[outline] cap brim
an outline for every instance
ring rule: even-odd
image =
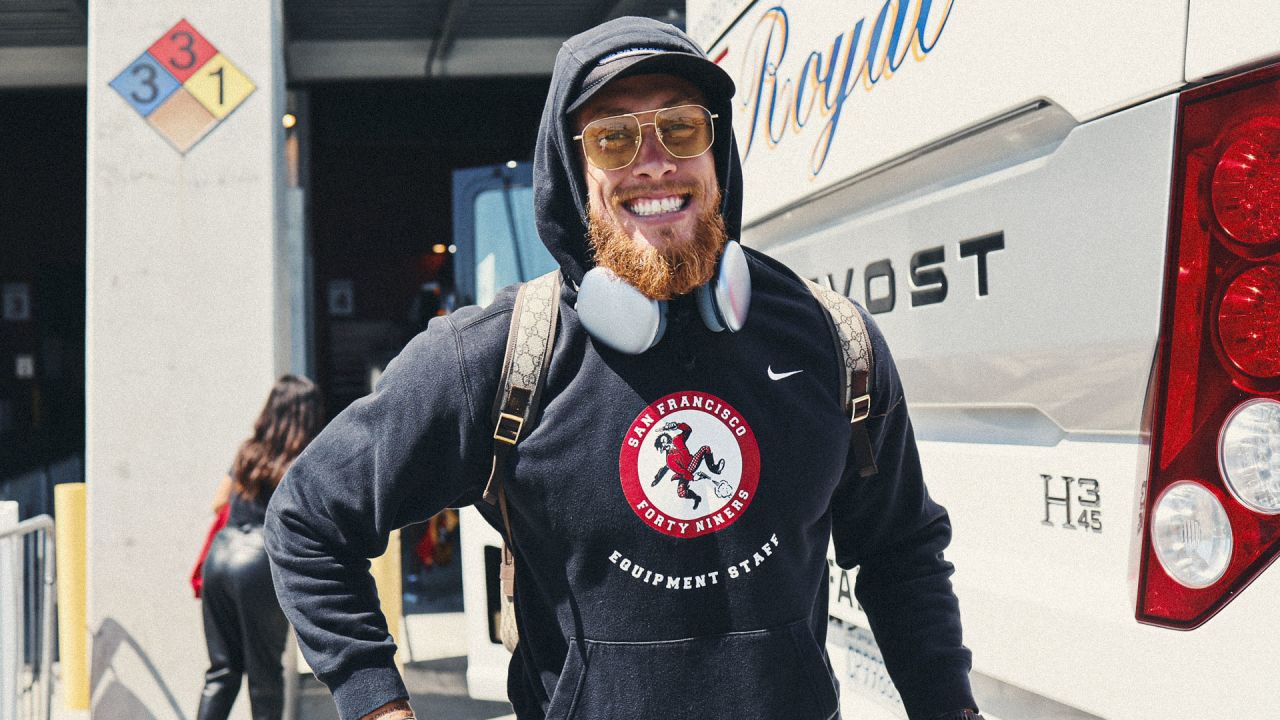
[[[585,104],[600,90],[614,80],[625,77],[650,74],[668,74],[683,78],[691,82],[703,92],[709,102],[728,102],[735,93],[735,83],[723,68],[701,55],[669,51],[619,59],[609,63],[607,71],[585,88],[566,110],[567,115],[575,112]]]

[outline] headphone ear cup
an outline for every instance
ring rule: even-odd
[[[725,325],[714,300],[712,287],[716,284],[714,278],[713,281],[696,288],[694,292],[699,313],[706,327],[715,332],[720,332],[725,329]]]
[[[751,277],[745,253],[738,242],[730,241],[726,245],[717,266],[717,271],[712,281],[695,289],[695,295],[699,311],[705,325],[714,332],[726,331],[737,332],[745,325],[751,298]]]
[[[666,329],[666,303],[650,299],[606,268],[594,267],[585,274],[579,287],[576,308],[580,322],[593,339],[616,351],[636,356],[650,349],[660,341]]]

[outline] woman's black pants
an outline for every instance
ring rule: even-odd
[[[204,630],[210,663],[197,716],[198,720],[226,720],[239,691],[243,675],[248,674],[250,700],[253,720],[280,720],[283,707],[283,680],[281,660],[288,626],[275,594],[260,527],[225,527],[214,539],[203,567],[202,603]]]

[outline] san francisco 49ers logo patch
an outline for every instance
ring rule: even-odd
[[[748,507],[756,493],[760,471],[759,449],[754,434],[744,418],[731,406],[711,394],[687,390],[665,396],[643,410],[629,428],[620,452],[620,474],[623,491],[634,513],[651,528],[673,537],[694,537],[721,530],[736,521]]]

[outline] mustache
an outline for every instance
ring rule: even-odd
[[[680,182],[677,183],[650,184],[635,186],[624,189],[615,190],[610,197],[610,203],[616,206],[624,204],[638,198],[673,195],[690,195],[698,199],[702,193],[702,186],[692,183]]]

